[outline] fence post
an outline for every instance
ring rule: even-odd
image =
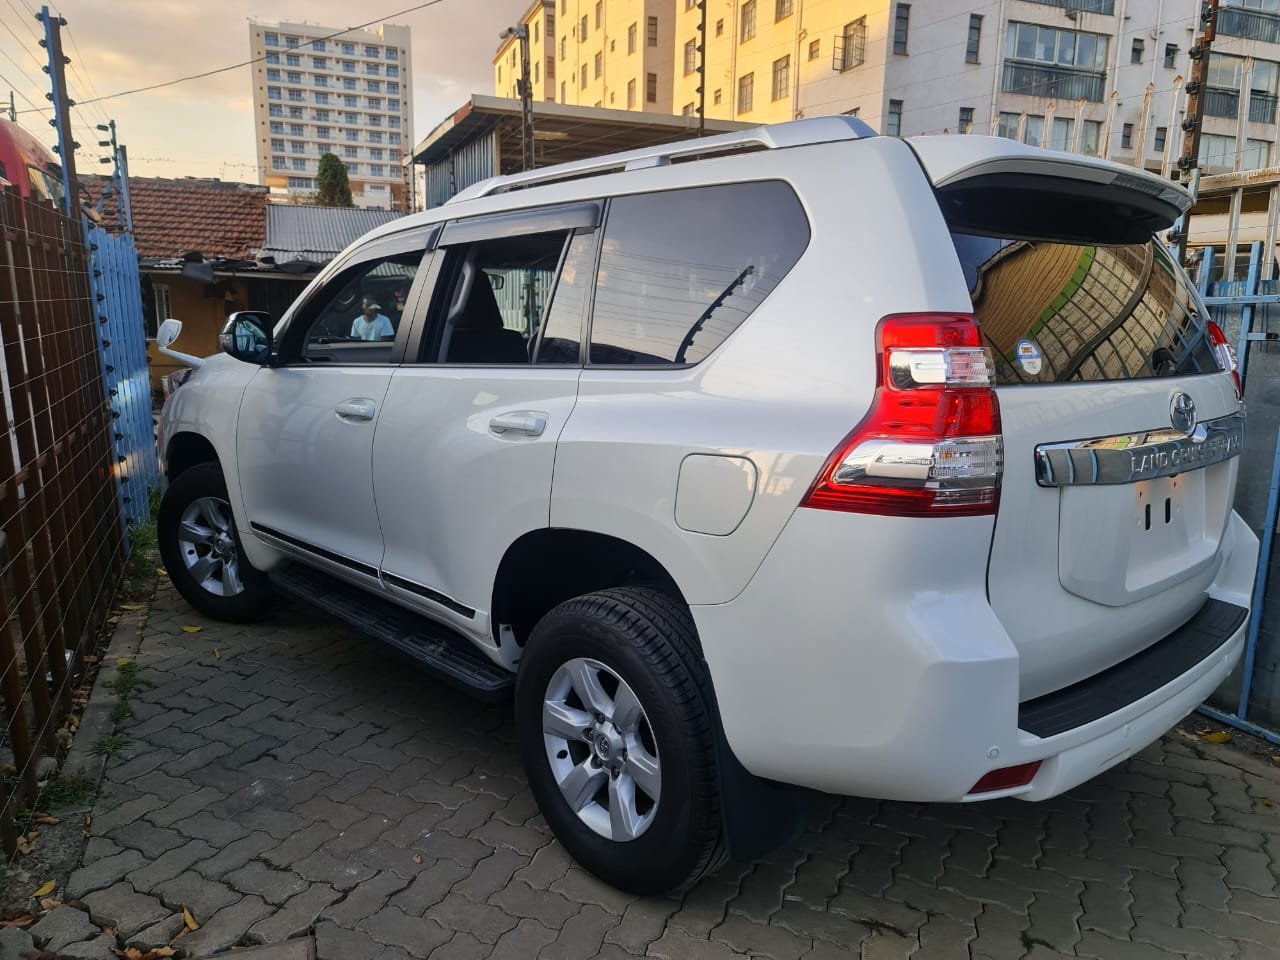
[[[1240,329],[1237,354],[1238,370],[1242,395],[1244,390],[1247,371],[1248,351],[1256,305],[1249,301],[1241,306]],[[1262,242],[1256,241],[1251,244],[1250,259],[1244,295],[1250,297],[1257,297],[1260,293],[1262,253]]]

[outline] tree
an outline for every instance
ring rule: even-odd
[[[340,159],[334,153],[325,153],[320,157],[316,180],[317,191],[315,201],[318,205],[342,207],[350,207],[354,206],[346,168]]]

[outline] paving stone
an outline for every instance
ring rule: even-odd
[[[262,943],[277,943],[306,932],[325,908],[339,898],[342,894],[325,884],[314,884],[304,891],[292,897],[274,914],[254,924],[249,931],[249,940]]]
[[[1171,960],[1181,955],[1169,952],[1151,944],[1129,941],[1117,941],[1097,932],[1091,931],[1085,934],[1076,946],[1076,954],[1081,957],[1093,958],[1093,960]]]
[[[193,871],[187,871],[153,888],[153,892],[170,910],[179,910],[185,905],[197,916],[208,917],[240,898],[241,894],[223,883],[206,879]]]
[[[861,960],[905,960],[915,952],[919,942],[913,938],[905,938],[893,932],[884,930],[877,930],[873,932],[869,931],[868,935],[861,944]]]
[[[615,944],[632,954],[643,955],[649,944],[661,937],[671,916],[675,913],[679,906],[675,901],[665,898],[647,897],[635,900],[626,909],[620,922],[606,933],[604,942]]]
[[[149,859],[155,859],[168,850],[173,849],[187,842],[187,837],[173,830],[156,826],[146,820],[138,820],[115,829],[110,833],[110,838],[120,846],[139,850]]]
[[[322,921],[317,924],[315,933],[316,947],[316,960],[373,960],[383,952],[384,945],[363,932],[344,928],[330,921]]]
[[[319,850],[334,840],[338,835],[338,831],[326,824],[311,824],[297,831],[278,845],[266,850],[262,854],[262,859],[273,866],[283,869],[289,867]]]
[[[402,947],[414,956],[425,957],[434,949],[452,938],[453,932],[431,919],[409,915],[394,906],[388,906],[359,924],[359,929],[367,933],[375,940],[385,945]]]
[[[272,913],[274,909],[257,896],[247,896],[220,910],[208,918],[203,918],[203,926],[180,941],[189,956],[201,957],[224,950],[240,941],[255,922]]]
[[[494,943],[499,936],[516,925],[517,919],[496,906],[476,901],[455,893],[451,893],[438,903],[426,908],[425,916],[452,930],[469,932],[488,943]]]
[[[196,863],[207,859],[214,854],[214,848],[203,840],[196,839],[166,853],[151,863],[146,863],[131,871],[125,878],[140,892],[150,892],[164,882],[178,876],[189,869]]]
[[[515,880],[509,885],[488,899],[490,903],[500,907],[514,917],[533,919],[550,928],[560,929],[568,918],[578,912],[580,907],[554,892],[536,890],[522,881]]]
[[[217,881],[228,873],[241,867],[270,848],[275,844],[275,839],[262,832],[254,832],[224,847],[211,857],[196,864],[195,868],[202,876]]]
[[[137,820],[153,810],[164,805],[164,801],[160,797],[150,794],[144,794],[116,806],[105,808],[102,802],[96,803],[92,829],[99,835],[108,835],[114,830]],[[101,811],[96,808],[104,807]]]
[[[529,864],[530,859],[506,848],[496,850],[492,855],[482,860],[460,881],[453,887],[453,891],[476,900],[484,900],[508,884],[517,870]]]
[[[390,897],[404,889],[411,882],[391,871],[382,871],[356,886],[342,897],[324,908],[321,915],[342,925],[354,927],[358,921],[377,912],[387,903]]]
[[[857,947],[866,937],[868,927],[848,916],[843,916],[822,910],[816,910],[795,901],[787,901],[775,917],[773,922],[799,936],[830,942],[850,948]],[[920,923],[924,922],[924,915],[920,914]]]
[[[9,958],[15,960],[34,948],[34,943],[30,934],[25,930],[14,927],[0,927],[0,958]]]
[[[167,803],[159,809],[153,810],[147,815],[147,819],[160,826],[168,826],[180,820],[184,820],[224,799],[225,795],[220,791],[210,787],[198,787],[189,781],[177,780],[177,782],[185,782],[191,787],[191,791]]]
[[[182,914],[179,912],[171,914],[167,917],[126,938],[126,946],[133,947],[146,951],[151,949],[168,945],[184,927],[185,923]]]
[[[500,937],[490,956],[490,960],[526,960],[531,957],[535,957],[542,948],[556,939],[558,932],[543,925],[534,920],[525,918],[520,920],[516,926]]]
[[[1181,927],[1171,927],[1148,920],[1140,920],[1132,932],[1130,940],[1154,945],[1172,953],[1210,960],[1235,960],[1238,955],[1238,945],[1230,940],[1212,935],[1198,930]]]
[[[272,905],[279,905],[306,890],[308,883],[299,876],[291,872],[273,869],[258,861],[253,861],[241,868],[228,874],[223,878],[226,883],[245,894],[256,894]]]
[[[430,907],[441,902],[455,884],[469,876],[470,870],[449,860],[431,861],[413,880],[412,883],[400,892],[391,897],[390,904],[398,907],[411,915],[420,916],[424,915]]]
[[[593,904],[587,904],[577,914],[566,921],[555,941],[543,948],[539,955],[540,960],[590,960],[598,955],[605,933],[618,923],[618,917]]]
[[[67,945],[59,950],[59,960],[70,958],[74,960],[116,960],[116,939],[104,934],[93,939]]]
[[[340,860],[321,850],[297,862],[292,869],[304,879],[315,882],[327,883],[341,891],[349,890],[370,877],[376,872],[373,868],[354,860]]]
[[[734,951],[723,944],[692,937],[680,929],[669,929],[662,938],[650,945],[646,955],[664,960],[738,960],[746,955]],[[547,950],[554,948],[553,943]]]
[[[146,863],[145,859],[137,850],[125,850],[117,854],[94,861],[74,871],[71,875],[63,891],[68,899],[80,899],[89,893],[112,885],[134,870]]]
[[[85,940],[97,933],[98,929],[92,922],[88,914],[68,905],[56,907],[28,929],[31,936],[37,945],[50,952],[57,953],[70,944]]]
[[[91,920],[99,926],[118,928],[120,933],[125,936],[149,926],[171,913],[157,898],[137,893],[131,885],[123,881],[107,888],[93,893],[84,898]]]
[[[799,936],[780,926],[767,925],[753,922],[738,914],[730,912],[724,922],[711,931],[711,938],[727,945],[738,952],[779,960],[796,960],[810,951],[814,942],[811,938]]]
[[[206,811],[176,822],[174,826],[177,831],[186,836],[205,840],[218,848],[222,848],[248,835],[252,831],[237,823],[223,819]]]

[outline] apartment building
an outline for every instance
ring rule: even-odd
[[[346,166],[355,204],[360,207],[409,210],[409,185],[402,157],[412,145],[412,93],[410,28],[392,25],[349,31],[306,23],[249,23],[251,56],[255,59],[253,74],[254,118],[260,182],[281,198],[313,194],[319,158],[325,153],[335,153]]]
[[[984,4],[901,2],[870,3],[865,0],[706,0],[705,116],[763,123],[828,114],[854,114],[888,135],[981,131],[1053,148],[1096,154],[1158,170],[1174,169],[1183,144],[1184,84],[1191,74],[1190,50],[1200,30],[1200,0],[999,0]],[[696,115],[699,105],[699,0],[544,0],[534,8],[555,11],[566,26],[553,45],[560,86],[536,89],[537,98]],[[1223,0],[1210,66],[1201,162],[1210,173],[1275,164],[1277,85],[1280,78],[1280,0]],[[654,84],[660,95],[646,102],[604,82],[626,69],[627,46],[618,65],[613,43],[614,24],[654,24],[651,72],[670,61],[669,100],[660,74]],[[508,54],[505,83],[494,86],[499,95],[515,95],[510,69],[519,66]]]
[[[535,0],[522,19],[530,30],[531,70],[535,100],[580,105],[672,114],[674,68],[673,55],[676,6],[674,0]],[[498,96],[517,97],[521,63],[517,39],[505,39],[493,59],[495,92]]]

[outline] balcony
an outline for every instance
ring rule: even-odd
[[[1273,13],[1224,5],[1219,8],[1216,29],[1219,34],[1280,44],[1280,15]]]
[[[1115,9],[1115,0],[1028,0],[1028,2],[1057,7],[1073,12],[1094,13],[1104,15],[1114,15]]]
[[[1220,87],[1206,87],[1205,112],[1207,116],[1234,119],[1238,117],[1239,97],[1238,91]],[[1275,123],[1277,114],[1277,96],[1253,91],[1249,99],[1249,121],[1261,123]]]
[[[1102,102],[1105,96],[1106,72],[1089,72],[1042,64],[1034,64],[1005,60],[1001,90],[1006,93],[1059,100],[1074,101],[1081,99],[1093,102]]]

